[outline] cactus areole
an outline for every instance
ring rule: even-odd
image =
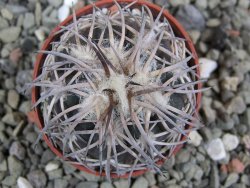
[[[200,92],[202,80],[199,79],[199,71],[197,55],[189,37],[180,24],[164,9],[146,1],[120,0],[104,0],[82,8],[57,26],[48,37],[39,53],[35,64],[32,96],[36,117],[36,123],[41,130],[41,134],[52,151],[57,155],[68,161],[81,170],[109,178],[138,176],[149,170],[161,173],[160,166],[170,156],[176,153],[187,140],[190,130],[199,126],[197,115],[201,96]]]

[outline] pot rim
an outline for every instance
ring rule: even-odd
[[[177,20],[165,9],[163,12],[163,16],[167,18],[175,33],[178,32],[178,35],[182,36],[186,41],[187,48],[190,50],[193,56],[193,64],[198,65],[198,57],[193,44],[189,36],[185,30]],[[65,20],[55,27],[45,41],[41,49],[42,50],[46,50],[49,48],[50,44],[55,38],[55,33],[61,29],[61,26],[67,25],[69,23],[73,21],[73,15],[69,15]],[[47,54],[38,53],[34,67],[33,79],[37,78],[40,73],[40,68],[42,65]],[[161,7],[145,0],[138,0],[135,4],[140,6],[145,5],[149,7],[152,12],[158,13],[161,11]],[[43,122],[41,113],[39,108],[36,107],[34,110],[34,119],[40,131],[43,127],[42,121]],[[55,154],[61,158],[63,158],[62,152],[54,146],[50,141],[47,135],[43,134],[43,138],[49,147]],[[97,176],[105,176],[105,172],[100,173],[81,165],[77,164],[71,164],[78,169]],[[78,17],[91,13],[93,9],[93,5],[87,5],[80,9],[76,13],[76,17]],[[113,0],[102,0],[93,4],[98,7],[104,7],[109,6],[114,3]],[[39,97],[39,87],[32,87],[32,103],[35,104]],[[196,111],[197,113],[200,107],[201,98],[201,94],[199,91],[196,95]],[[145,169],[143,170],[137,170],[132,173],[132,178],[143,174],[150,169]],[[119,175],[115,173],[111,173],[112,178],[129,178],[129,172],[123,175]],[[180,144],[174,149],[173,154],[174,155],[182,148],[183,144]],[[135,0],[117,0],[118,3],[130,3]],[[200,76],[200,69],[197,65],[196,69],[196,73]],[[162,165],[165,161],[162,159],[157,162],[158,165]],[[198,89],[201,89],[202,85],[200,82],[197,86]],[[189,129],[190,125],[186,128]],[[181,139],[184,140],[184,137]]]

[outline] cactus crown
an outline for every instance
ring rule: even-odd
[[[159,160],[171,155],[176,146],[183,143],[187,140],[187,133],[191,130],[186,130],[186,124],[192,125],[194,129],[199,123],[195,117],[196,93],[201,91],[194,88],[200,81],[195,72],[197,66],[190,66],[189,62],[193,59],[192,55],[185,45],[185,40],[176,36],[167,19],[162,17],[163,9],[156,17],[147,6],[134,7],[134,3],[128,4],[119,4],[115,1],[115,10],[94,8],[92,14],[85,15],[78,18],[74,15],[74,19],[72,23],[62,28],[58,33],[59,39],[51,43],[52,49],[48,51],[39,51],[47,55],[40,76],[34,80],[33,86],[40,87],[41,95],[35,106],[39,105],[43,113],[44,126],[42,133],[47,134],[54,146],[61,149],[65,158],[70,158],[77,163],[90,169],[102,172],[104,170],[109,179],[112,172],[121,175],[148,168],[160,172],[159,168],[156,164]]]

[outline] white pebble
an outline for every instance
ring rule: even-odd
[[[103,8],[102,11],[105,15],[106,14],[108,13],[108,9],[107,8]]]
[[[228,134],[228,133],[224,135],[222,139],[224,145],[226,150],[229,151],[231,151],[235,149],[239,144],[239,140],[237,136],[230,134]]]
[[[45,32],[41,29],[37,29],[36,31],[35,29],[35,33],[34,31],[35,35],[39,41],[44,41],[45,37]]]
[[[58,18],[61,22],[67,18],[69,16],[70,12],[70,8],[68,6],[64,5],[60,7],[58,11]]]
[[[55,170],[57,170],[59,168],[59,164],[55,162],[51,161],[53,162],[49,162],[45,167],[45,171],[48,172]]]
[[[200,68],[200,77],[203,78],[209,78],[212,72],[218,67],[217,62],[214,61],[210,59],[204,58],[199,58]]]
[[[19,177],[17,180],[17,182],[18,188],[33,188],[33,187],[27,179],[22,177]]]
[[[221,160],[226,158],[226,153],[222,140],[220,138],[216,138],[218,139],[211,140],[206,149],[208,154],[214,161]]]
[[[189,143],[193,144],[195,146],[199,146],[201,144],[202,140],[202,138],[200,134],[196,131],[192,131],[191,133],[190,131],[189,138],[190,138]]]
[[[140,16],[141,15],[141,11],[139,9],[135,8],[133,9],[132,10],[132,15],[136,16]]]
[[[64,5],[70,7],[74,5],[79,1],[77,0],[64,0]]]

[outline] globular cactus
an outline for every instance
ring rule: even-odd
[[[187,124],[195,128],[200,124],[195,115],[196,111],[196,93],[201,91],[196,88],[197,84],[202,82],[196,73],[197,65],[191,66],[190,62],[194,57],[185,45],[185,39],[177,37],[167,19],[162,16],[163,9],[158,15],[154,15],[147,6],[135,7],[134,3],[126,4],[118,4],[115,0],[112,9],[94,7],[92,13],[78,18],[74,15],[73,22],[63,28],[57,33],[57,40],[51,43],[51,50],[39,52],[47,55],[40,76],[35,79],[32,85],[40,88],[41,94],[39,99],[34,106],[39,107],[43,113],[44,129],[40,132],[47,135],[55,147],[60,148],[65,158],[71,159],[74,163],[82,165],[92,170],[104,172],[109,179],[112,172],[121,175],[127,173],[131,174],[136,170],[150,169],[160,172],[157,162],[170,156],[178,144],[184,143],[188,138]]]

